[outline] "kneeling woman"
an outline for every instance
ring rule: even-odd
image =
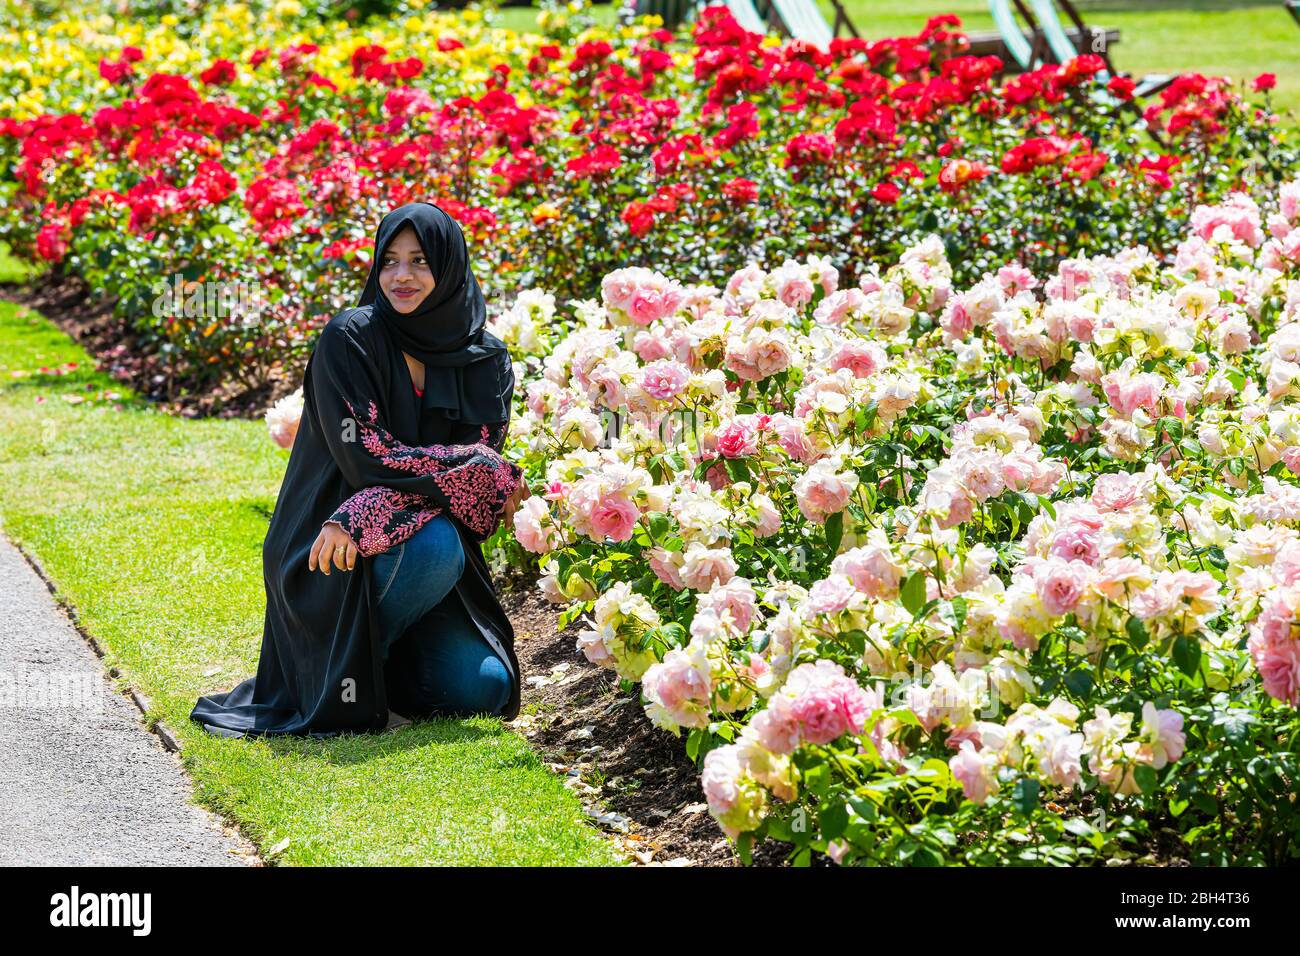
[[[304,410],[262,551],[267,603],[258,673],[228,692],[200,697],[190,715],[212,733],[227,736],[286,734],[319,736],[382,730],[406,718],[490,713],[512,719],[518,714],[521,681],[511,625],[501,607],[480,544],[528,495],[520,469],[501,456],[509,422],[514,381],[509,352],[485,327],[486,303],[471,271],[464,236],[457,222],[434,204],[416,202],[394,209],[379,224],[372,267],[358,307],[346,309],[325,325],[304,374]]]

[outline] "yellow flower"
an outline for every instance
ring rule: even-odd
[[[560,212],[555,204],[548,202],[543,202],[534,207],[532,211],[532,217],[534,224],[540,225],[543,222],[559,218]]]
[[[274,13],[279,16],[299,16],[302,12],[302,5],[295,0],[278,0],[274,8]]]

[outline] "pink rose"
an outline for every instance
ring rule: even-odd
[[[543,554],[553,550],[559,540],[558,532],[546,501],[541,496],[531,496],[524,500],[514,515],[513,521],[516,538],[525,549],[534,553]]]
[[[592,537],[598,539],[608,538],[620,542],[630,540],[640,513],[634,504],[620,493],[602,495],[591,510],[589,521],[593,533]]]
[[[823,459],[815,464],[795,482],[794,489],[798,506],[805,518],[817,524],[823,524],[828,517],[843,510],[858,485],[858,476],[852,472],[836,472],[834,463],[828,459]]]
[[[642,369],[639,383],[642,390],[657,400],[668,401],[685,391],[690,378],[690,370],[684,365],[678,362],[669,360],[654,361]]]
[[[742,420],[733,420],[726,423],[717,433],[717,449],[725,458],[736,458],[754,455],[757,450],[758,436],[752,424]]]

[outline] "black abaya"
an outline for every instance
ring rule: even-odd
[[[313,350],[304,377],[304,410],[262,551],[267,602],[261,655],[256,675],[228,692],[200,697],[190,715],[215,734],[287,734],[320,736],[384,730],[389,709],[368,557],[405,540],[442,510],[455,520],[468,561],[453,593],[513,675],[512,694],[502,717],[512,720],[519,712],[521,680],[512,627],[499,601],[480,545],[500,521],[505,502],[516,488],[522,470],[499,456],[509,422],[476,423],[450,418],[430,388],[417,398],[401,349],[388,325],[376,317],[372,305],[345,310],[327,324]],[[309,571],[308,555],[325,521],[340,522],[362,552],[353,571]],[[508,351],[490,357],[506,389],[504,408],[514,387]]]

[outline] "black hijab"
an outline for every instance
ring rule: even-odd
[[[411,202],[389,212],[378,225],[373,262],[358,305],[371,307],[401,349],[425,364],[425,405],[442,409],[448,418],[469,423],[496,423],[509,419],[513,380],[507,345],[486,329],[486,303],[471,267],[462,228],[450,215],[432,202]],[[398,233],[408,225],[413,228],[435,279],[435,288],[410,314],[397,311],[379,285],[379,277],[385,252]]]

